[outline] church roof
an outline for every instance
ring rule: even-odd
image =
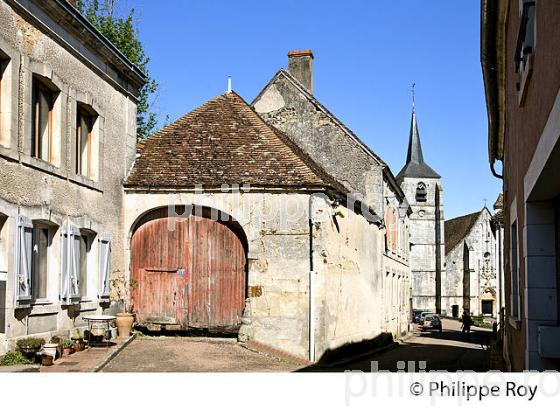
[[[425,163],[423,156],[415,110],[413,109],[411,121],[407,159],[406,164],[398,174],[396,178],[400,181],[406,177],[415,178],[440,178],[440,175],[435,172],[429,165]]]
[[[446,255],[450,253],[468,234],[476,222],[483,211],[484,210],[445,221],[445,249]]]
[[[194,188],[197,184],[204,188],[218,188],[223,185],[244,184],[261,187],[289,187],[293,188],[330,187],[342,193],[347,193],[343,186],[330,177],[286,136],[278,130],[266,124],[256,112],[235,92],[230,92],[214,98],[162,129],[138,144],[138,157],[125,183],[125,187],[148,188]]]

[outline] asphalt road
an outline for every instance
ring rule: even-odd
[[[387,370],[391,371],[404,370],[408,371],[431,370],[438,370],[455,371],[460,370],[487,371],[489,362],[486,345],[491,338],[491,332],[486,329],[473,327],[469,340],[461,333],[460,325],[458,321],[443,319],[443,332],[436,331],[432,332],[423,332],[415,324],[415,329],[411,337],[399,343],[398,347],[385,352],[331,368],[313,369],[306,369],[314,371],[330,371],[359,370],[368,372],[374,370]]]

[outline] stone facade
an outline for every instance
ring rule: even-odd
[[[444,298],[442,302],[443,308],[448,314],[460,317],[464,309],[468,310],[472,315],[482,315],[496,317],[498,312],[497,297],[499,293],[497,275],[498,270],[496,253],[497,249],[496,233],[489,210],[485,206],[483,210],[470,216],[460,217],[453,220],[446,221],[446,233],[451,234],[452,226],[457,220],[466,219],[465,223],[460,223],[456,225],[466,225],[463,231],[458,233],[461,237],[458,242],[454,241],[452,245],[447,246],[446,265],[447,280],[444,284]]]
[[[443,190],[439,179],[421,178],[405,178],[401,185],[409,201],[412,211],[410,218],[410,240],[411,244],[410,257],[412,276],[412,288],[413,308],[421,310],[443,313],[440,308],[442,289],[441,284],[445,283],[444,249]],[[416,197],[418,184],[425,184],[427,194],[425,202],[418,202]]]
[[[136,140],[136,95],[145,78],[105,40],[100,39],[74,8],[65,2],[26,1],[0,1],[0,54],[2,65],[0,142],[0,354],[9,348],[16,339],[26,336],[48,336],[54,334],[68,334],[73,328],[85,326],[82,317],[85,313],[101,312],[102,274],[106,259],[100,250],[111,247],[111,268],[123,271],[122,212],[122,181],[134,160]],[[34,88],[36,83],[48,89],[54,100],[50,109],[50,158],[40,160],[32,150],[36,111]],[[91,113],[90,173],[85,177],[76,171],[77,108]],[[61,275],[65,269],[62,254],[70,238],[83,238],[87,249],[83,254],[84,270],[76,271],[65,282]],[[76,286],[71,297],[62,300],[70,282]],[[33,240],[29,244],[21,240],[22,236]],[[40,289],[38,278],[38,271],[42,272]],[[44,243],[38,243],[40,235],[44,235]],[[45,250],[41,262],[37,255]],[[29,267],[26,278],[23,267]]]
[[[129,191],[125,198],[127,235],[121,239],[129,244],[133,229],[140,217],[150,210],[173,205],[196,205],[218,210],[230,214],[241,226],[248,241],[248,273],[247,284],[249,289],[240,336],[242,340],[252,339],[296,355],[316,360],[327,350],[377,336],[384,330],[379,302],[382,298],[382,267],[383,231],[378,225],[369,223],[360,215],[320,193],[275,192],[223,193],[141,193]],[[125,251],[125,260],[130,260],[130,249]]]
[[[293,72],[280,69],[255,99],[252,104],[256,112],[271,125],[286,133],[296,144],[328,173],[338,180],[351,192],[351,196],[363,200],[383,222],[384,230],[384,244],[382,248],[383,296],[380,306],[383,317],[383,331],[390,332],[397,336],[407,332],[410,319],[410,287],[409,242],[410,233],[409,218],[410,210],[404,194],[388,166],[348,128],[342,123],[311,94],[313,77],[301,67],[302,62],[298,61],[297,69]],[[309,65],[307,70],[312,70],[312,56],[306,60]],[[302,51],[297,51],[296,56],[301,59]],[[290,68],[292,54],[288,53]]]

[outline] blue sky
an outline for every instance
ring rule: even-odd
[[[233,77],[233,89],[250,103],[279,68],[287,66],[287,51],[291,49],[310,48],[315,54],[314,85],[316,97],[389,164],[396,175],[405,162],[411,111],[411,83],[416,82],[416,107],[425,159],[443,178],[446,219],[482,209],[485,197],[490,208],[501,189],[501,182],[491,175],[487,159],[487,124],[482,77],[479,60],[480,29],[479,23],[480,3],[474,0],[310,1],[242,1],[122,0],[121,7],[133,7],[137,10],[140,35],[151,58],[150,71],[161,85],[154,107],[162,120],[167,114],[173,120],[226,90],[228,74]]]

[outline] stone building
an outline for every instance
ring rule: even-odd
[[[0,5],[0,340],[0,353],[4,352],[16,339],[30,335],[46,337],[53,334],[68,334],[73,328],[85,326],[81,318],[85,313],[100,312],[108,297],[110,273],[115,270],[123,270],[123,197],[122,182],[134,160],[136,140],[136,95],[146,78],[67,2],[60,0],[1,0]]]
[[[445,221],[446,281],[443,285],[444,289],[443,308],[450,316],[460,317],[465,310],[476,316],[480,315],[496,317],[499,311],[498,267],[496,255],[499,231],[499,226],[495,224],[493,216],[485,206],[481,211],[455,218]]]
[[[409,220],[410,228],[410,260],[412,295],[412,304],[414,309],[429,311],[445,314],[442,304],[442,294],[446,280],[445,265],[445,259],[443,196],[441,177],[424,161],[415,109],[413,105],[406,164],[396,177],[405,194],[412,211]]]
[[[269,124],[283,132],[311,158],[350,192],[352,197],[364,202],[380,218],[385,229],[385,244],[383,250],[383,286],[386,292],[381,308],[385,319],[384,330],[398,334],[406,331],[410,316],[409,302],[410,296],[409,239],[410,233],[409,220],[410,208],[403,191],[387,164],[377,155],[344,124],[331,113],[313,94],[313,68],[314,56],[310,50],[295,50],[288,53],[288,70],[280,69],[258,95],[251,104],[259,115]]]
[[[374,338],[387,331],[397,335],[406,332],[409,316],[408,207],[403,194],[387,166],[345,126],[323,107],[311,94],[311,52],[290,53],[290,72],[282,69],[257,97],[252,107],[233,91],[214,98],[139,144],[138,158],[125,184],[125,217],[128,270],[138,282],[133,299],[141,323],[155,328],[196,327],[237,331],[241,340],[261,343],[315,361],[328,351],[346,344]],[[155,301],[153,294],[171,295]]]
[[[514,371],[531,370],[560,370],[560,277],[558,268],[560,260],[560,185],[559,181],[560,145],[560,70],[560,3],[555,1],[504,0],[482,0],[481,5],[481,58],[488,115],[488,150],[490,171],[503,181],[503,209],[506,313],[502,325],[505,329],[504,355],[510,369]]]

